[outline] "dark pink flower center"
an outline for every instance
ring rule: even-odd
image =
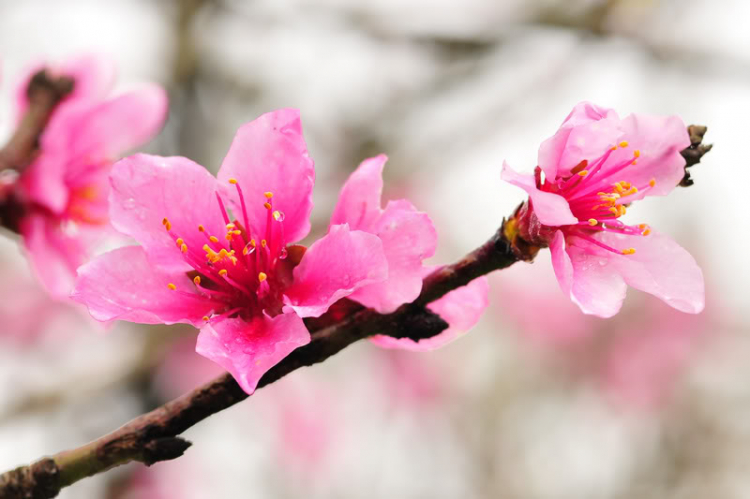
[[[194,271],[189,273],[193,280],[196,292],[215,304],[212,317],[205,316],[204,321],[218,321],[228,317],[238,316],[247,319],[257,316],[264,310],[272,315],[280,314],[283,303],[281,293],[291,281],[291,266],[283,264],[288,255],[284,234],[284,213],[273,208],[273,193],[266,191],[263,201],[267,214],[265,227],[255,228],[249,226],[245,200],[241,189],[236,180],[229,180],[237,188],[242,212],[242,223],[237,218],[232,222],[221,197],[217,192],[218,206],[226,224],[226,233],[222,235],[211,234],[200,224],[196,229],[205,236],[206,241],[201,248],[189,247],[179,234],[173,234],[170,221],[164,217],[162,222],[169,234],[174,237],[185,261],[193,267]],[[168,287],[177,293],[195,295],[186,291],[179,290],[171,282]]]
[[[627,167],[636,164],[640,154],[640,150],[634,150],[632,157],[615,164],[610,161],[612,153],[619,148],[628,148],[628,142],[624,141],[611,148],[604,154],[594,161],[583,160],[565,176],[558,176],[551,182],[547,179],[543,182],[541,178],[541,169],[536,169],[536,183],[540,190],[557,194],[562,196],[568,201],[572,214],[581,221],[577,224],[563,227],[564,232],[570,236],[577,236],[609,251],[626,255],[635,253],[635,249],[629,248],[618,250],[592,237],[595,233],[604,231],[636,236],[646,236],[651,232],[647,224],[627,225],[618,219],[627,212],[626,207],[634,200],[633,196],[653,188],[656,182],[652,179],[644,185],[635,186],[625,180],[613,181],[618,176],[627,176]]]

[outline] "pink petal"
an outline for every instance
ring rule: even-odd
[[[68,163],[72,163],[67,169],[70,174],[70,166],[82,169],[106,161],[112,161],[125,152],[143,144],[156,135],[166,119],[168,101],[164,89],[155,84],[142,84],[138,89],[101,102],[87,102],[74,105],[67,105],[55,112],[42,138],[42,149],[65,155]]]
[[[214,304],[205,297],[194,292],[195,287],[188,275],[182,272],[168,272],[151,265],[143,248],[139,246],[128,246],[111,251],[96,258],[78,269],[78,278],[71,298],[87,306],[92,317],[100,321],[123,320],[146,324],[158,324],[189,323],[199,327],[204,324],[202,317],[211,313]],[[168,283],[176,284],[177,291],[169,290]]]
[[[44,286],[53,297],[62,299],[67,297],[72,289],[75,278],[76,268],[85,261],[87,254],[87,249],[84,242],[80,238],[65,233],[61,228],[59,219],[42,213],[33,213],[24,217],[21,223],[20,230],[33,270]]]
[[[516,173],[505,161],[503,165],[502,176],[503,180],[522,189],[528,193],[532,202],[534,212],[542,224],[550,226],[554,226],[569,225],[578,223],[578,219],[572,214],[570,207],[566,199],[559,195],[538,190],[533,175],[527,175]]]
[[[363,161],[351,175],[342,188],[338,201],[331,218],[330,225],[348,223],[351,228],[356,230],[360,229],[367,230],[374,224],[382,212],[381,207],[381,198],[383,186],[382,172],[387,159],[386,155],[382,154]]]
[[[302,317],[319,317],[334,303],[366,285],[383,281],[388,277],[388,264],[383,251],[383,244],[377,236],[361,231],[350,231],[347,224],[331,226],[328,234],[311,245],[298,266],[294,268],[294,283],[285,292],[285,303]]]
[[[389,313],[394,311],[400,306],[417,298],[422,288],[423,260],[433,255],[437,244],[437,233],[428,215],[420,212],[406,200],[390,201],[386,208],[372,226],[366,231],[376,235],[381,239],[384,253],[388,263],[388,279],[364,286],[352,293],[349,298],[381,313]]]
[[[622,132],[619,128],[620,120],[612,109],[603,108],[587,102],[582,102],[575,106],[554,136],[544,141],[539,150],[538,163],[548,179],[553,179],[558,175],[563,176],[583,160],[592,161],[604,154],[610,147],[619,142]]]
[[[266,223],[267,211],[264,207],[266,200],[264,192],[273,192],[272,202],[274,209],[284,213],[284,229],[287,244],[298,241],[307,235],[310,229],[309,219],[312,208],[312,191],[314,183],[314,164],[308,153],[302,133],[299,111],[292,109],[283,109],[262,115],[255,120],[240,127],[224,160],[218,175],[223,187],[233,201],[237,211],[239,205],[234,187],[227,185],[228,180],[234,178],[242,189],[247,206],[249,222],[254,234],[264,229]]]
[[[598,247],[587,241],[579,239],[574,239],[572,244],[568,244],[565,250],[569,258],[569,265],[560,254],[559,240],[556,234],[556,248],[553,254],[553,263],[562,291],[568,293],[573,301],[579,306],[584,313],[606,318],[614,316],[620,309],[625,296],[627,287],[614,262],[624,255],[618,255]]]
[[[690,142],[686,127],[678,116],[660,116],[633,114],[622,121],[623,139],[629,142],[628,148],[620,148],[612,154],[607,164],[615,165],[632,158],[635,150],[639,151],[640,155],[637,160],[637,164],[629,166],[618,175],[613,176],[610,183],[624,179],[639,188],[645,187],[652,178],[656,180],[655,186],[647,190],[645,195],[666,195],[674,189],[683,177],[685,161],[679,152],[690,145]],[[640,195],[629,198],[632,202],[644,196]]]
[[[383,335],[373,336],[370,341],[381,347],[403,349],[415,351],[428,351],[437,349],[457,339],[474,327],[488,305],[489,284],[487,278],[483,276],[472,281],[465,286],[455,289],[440,299],[428,305],[428,308],[449,323],[449,328],[434,337],[420,340],[416,342],[408,338],[395,338]]]
[[[565,238],[561,230],[557,230],[554,235],[549,247],[553,269],[559,285],[564,294],[570,296],[573,285],[573,269],[571,261],[566,251],[566,245]]]
[[[70,192],[65,180],[66,158],[61,154],[54,154],[42,153],[33,161],[20,177],[19,184],[29,199],[48,209],[53,213],[60,215],[64,212],[69,202]]]
[[[628,285],[656,296],[674,308],[683,312],[696,314],[703,310],[705,303],[704,279],[701,270],[694,259],[689,253],[670,238],[653,230],[648,236],[628,236],[612,233],[603,233],[598,239],[616,248],[625,248],[632,247],[636,249],[636,253],[632,255],[613,255],[612,265]]]
[[[253,393],[261,376],[297,348],[310,342],[310,336],[301,318],[292,312],[271,318],[265,315],[248,322],[241,319],[226,319],[217,323],[204,325],[198,337],[196,351],[229,371],[242,388],[249,394]]]
[[[110,214],[112,225],[119,231],[134,238],[142,244],[151,261],[168,270],[177,271],[189,271],[194,268],[187,264],[175,242],[176,238],[182,238],[190,251],[203,258],[202,248],[207,242],[205,234],[221,236],[226,230],[216,197],[217,183],[215,178],[203,167],[185,158],[179,157],[166,157],[138,154],[121,160],[114,165],[111,173]],[[166,231],[162,221],[166,217],[171,225],[171,234]],[[206,234],[198,231],[199,224],[206,228]]]

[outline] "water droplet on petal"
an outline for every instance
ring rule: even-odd
[[[288,256],[288,252],[286,248],[282,248],[280,251],[279,258],[280,259],[282,260],[287,258]]]

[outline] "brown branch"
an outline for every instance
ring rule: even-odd
[[[74,83],[71,78],[51,76],[46,70],[42,69],[33,75],[28,85],[26,93],[29,101],[28,109],[22,118],[15,132],[0,151],[0,171],[13,170],[20,172],[32,162],[38,152],[39,140],[52,113],[59,102],[72,91]]]
[[[78,481],[131,461],[139,461],[147,465],[179,457],[192,444],[177,436],[204,419],[249,397],[228,373],[148,413],[138,417],[119,429],[79,448],[62,452],[0,475],[0,499],[45,499],[56,497],[61,489]],[[417,339],[433,337],[448,326],[445,321],[425,308],[427,304],[487,273],[510,266],[517,260],[501,229],[489,241],[456,263],[442,268],[425,279],[422,293],[414,303],[404,305],[392,314],[381,315],[369,310],[360,310],[332,325],[318,329],[312,325],[312,342],[296,350],[266,373],[260,380],[258,388],[266,386],[300,368],[322,362],[354,342],[375,334],[386,334],[393,337]]]
[[[18,223],[25,213],[24,203],[18,200],[11,187],[17,178],[34,160],[38,155],[40,138],[54,110],[64,97],[72,91],[75,82],[70,78],[52,76],[43,68],[32,76],[26,90],[29,103],[27,109],[14,133],[0,151],[0,210],[0,222],[8,229],[18,233]],[[5,194],[6,189],[11,192]]]
[[[702,144],[704,135],[707,131],[707,127],[698,125],[690,125],[688,128],[688,133],[690,137],[691,145],[680,153],[686,161],[684,177],[678,185],[682,187],[689,187],[695,183],[691,178],[691,174],[687,169],[701,162],[702,157],[712,149],[713,144]]]

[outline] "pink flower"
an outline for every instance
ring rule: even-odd
[[[620,220],[630,204],[647,196],[668,194],[682,179],[685,161],[679,153],[691,143],[680,118],[632,114],[621,121],[615,112],[589,103],[581,103],[575,107],[556,134],[541,145],[539,153],[539,164],[534,175],[520,175],[504,164],[502,176],[504,180],[525,190],[531,198],[515,214],[518,234],[528,243],[541,247],[550,246],[553,265],[560,287],[587,314],[610,317],[619,311],[628,285],[655,295],[680,311],[697,314],[704,308],[704,285],[701,270],[688,252],[667,237],[657,233],[645,224],[629,225]]]
[[[353,229],[357,229],[376,235],[381,239],[389,270],[387,280],[364,286],[352,293],[348,298],[384,314],[393,312],[401,305],[414,301],[421,292],[423,278],[435,269],[425,267],[422,262],[434,254],[437,243],[437,233],[427,213],[420,212],[408,200],[389,201],[385,208],[380,208],[383,185],[382,172],[388,157],[382,154],[362,162],[358,168],[349,178],[342,189],[331,219],[331,225],[346,223]],[[485,278],[479,278],[468,285],[447,295],[429,306],[431,310],[439,315],[452,326],[435,337],[416,342],[408,338],[400,339],[384,336],[378,336],[371,339],[378,345],[389,348],[403,348],[413,350],[431,350],[450,342],[475,325],[487,304],[488,285]]]
[[[264,115],[239,129],[216,179],[201,166],[185,158],[135,155],[118,162],[112,170],[111,216],[113,227],[141,242],[141,246],[126,247],[105,254],[80,268],[73,298],[86,304],[94,318],[105,321],[117,319],[143,323],[189,323],[201,328],[196,351],[227,369],[247,392],[252,394],[261,376],[293,350],[311,340],[302,318],[321,316],[334,302],[369,284],[382,281],[388,276],[388,266],[379,237],[341,225],[331,226],[329,233],[306,249],[288,244],[304,238],[310,230],[314,169],[303,138],[298,110],[281,110]]]
[[[158,132],[166,118],[167,98],[163,88],[153,84],[143,85],[132,91],[108,98],[114,79],[113,67],[103,60],[89,57],[70,61],[50,71],[71,77],[74,81],[73,91],[55,109],[40,139],[40,152],[18,180],[25,212],[18,225],[36,274],[53,296],[66,297],[73,285],[76,268],[86,260],[91,244],[100,237],[108,220],[107,211],[108,175],[111,164],[122,153],[146,142]],[[19,119],[27,109],[26,87],[36,67],[20,84],[17,94]]]

